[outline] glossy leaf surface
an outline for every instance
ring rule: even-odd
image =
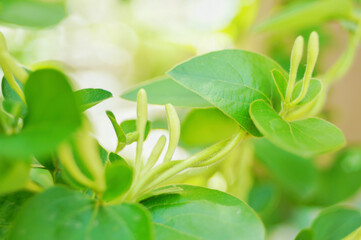
[[[262,100],[259,100],[252,103],[250,111],[252,118],[260,132],[270,141],[274,144],[291,152],[301,155],[311,155],[318,154],[338,149],[345,144],[345,139],[340,129],[339,129],[334,125],[324,120],[317,118],[310,118],[288,122],[281,118],[273,108],[267,103]]]
[[[179,185],[183,192],[158,195],[145,200],[142,203],[148,208],[152,215],[156,233],[156,239],[162,240],[169,239],[173,239],[176,235],[176,239],[199,240],[199,239],[206,240],[226,239],[230,240],[234,239],[241,240],[260,240],[265,238],[265,231],[259,219],[255,214],[252,209],[240,200],[225,193],[200,187],[183,185]]]
[[[249,115],[249,107],[252,102],[256,100],[261,99],[273,105],[275,109],[280,110],[280,96],[272,78],[271,71],[275,69],[283,71],[277,63],[266,57],[255,53],[239,50],[224,50],[207,54],[193,58],[173,68],[168,74],[174,79],[187,88],[195,92],[222,111],[227,115],[232,118],[253,135],[259,136],[261,135],[253,123]]]
[[[21,208],[12,228],[9,236],[9,240],[25,240],[29,239],[46,240],[50,239],[59,240],[67,239],[71,240],[84,239],[105,239],[114,240],[118,239],[131,240],[148,240],[153,239],[150,217],[146,210],[139,204],[125,204],[106,206],[100,206],[97,208],[95,202],[78,192],[61,187],[54,187],[36,196],[29,201]]]

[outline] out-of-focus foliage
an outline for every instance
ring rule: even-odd
[[[67,15],[66,11],[65,0],[53,0],[49,1],[43,0],[0,0],[0,22],[8,24],[13,24],[28,27],[42,28],[47,27],[53,26],[60,22]]]

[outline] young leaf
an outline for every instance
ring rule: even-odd
[[[120,126],[123,130],[126,135],[136,132],[136,120],[126,120],[121,123]],[[151,126],[150,121],[147,121],[145,129],[144,140],[146,139],[150,131]],[[129,144],[128,142],[127,140],[127,144]]]
[[[102,239],[147,240],[153,239],[152,233],[151,220],[149,214],[141,205],[124,203],[119,205],[97,206],[94,200],[89,199],[78,192],[61,187],[53,187],[29,200],[20,210],[9,235],[9,240],[26,240],[30,239],[45,240],[52,239],[56,240],[71,239],[87,239],[91,240]]]
[[[114,114],[110,111],[106,111],[106,113],[108,117],[111,122],[117,137],[118,143],[116,149],[118,150],[122,150],[126,145],[127,141],[126,136],[123,130],[118,123],[116,119]]]
[[[308,155],[314,155],[338,149],[345,144],[345,139],[340,129],[328,122],[318,118],[310,118],[288,122],[281,118],[271,106],[262,100],[259,100],[252,103],[250,108],[250,112],[252,119],[259,130],[269,141],[278,146],[296,154],[307,156]]]
[[[273,32],[280,31],[285,31],[290,30],[294,31],[301,30],[307,28],[311,28],[319,25],[327,21],[334,19],[348,19],[352,12],[352,4],[350,0],[341,1],[337,0],[327,0],[323,1],[308,1],[296,4],[291,5],[283,9],[277,14],[261,24],[255,27],[257,31],[267,31],[272,30]]]
[[[24,88],[24,92],[28,106],[28,113],[24,120],[24,128],[20,133],[8,136],[0,135],[0,155],[15,158],[27,157],[32,154],[43,155],[50,153],[55,150],[59,143],[70,136],[81,124],[81,119],[77,104],[67,77],[62,73],[53,69],[42,69],[31,73]]]
[[[178,83],[169,77],[160,77],[146,82],[145,82],[135,88],[131,89],[124,93],[121,97],[128,100],[136,101],[137,97],[137,94],[140,89],[144,89],[147,93],[148,101],[149,103],[154,104],[164,105],[170,103],[175,106],[182,107],[189,107],[202,108],[215,107],[197,94],[189,90]]]
[[[113,163],[120,162],[125,165],[127,165],[127,163],[125,159],[115,153],[111,152],[109,155],[109,157],[108,157],[110,162]]]
[[[35,27],[40,28],[52,26],[58,23],[67,15],[65,7],[65,1],[63,0],[52,1],[32,0],[2,0],[1,3],[0,18],[0,22],[2,22],[19,25],[31,27]]]
[[[276,69],[275,69],[271,72],[275,84],[280,95],[282,99],[285,99],[287,87],[287,80],[284,75],[283,73]]]
[[[361,226],[361,213],[359,210],[343,207],[335,206],[322,211],[313,222],[309,230],[313,232],[313,238],[305,238],[305,235],[303,238],[299,237],[299,236],[303,234],[299,234],[298,238],[298,239],[316,240],[338,240],[342,239],[346,237],[357,229]]]
[[[306,159],[283,150],[275,146],[266,139],[258,139],[254,141],[256,157],[267,169],[272,177],[286,190],[286,192],[294,195],[295,199],[305,200],[309,198],[313,195],[317,188],[318,174],[317,170],[311,159]]]
[[[305,96],[297,105],[302,105],[306,104],[310,102],[319,96],[322,90],[322,84],[320,80],[316,79],[311,79],[309,87],[307,92]],[[292,95],[292,100],[295,100],[299,95],[302,89],[302,81],[298,81],[295,86]]]
[[[90,89],[82,89],[74,92],[74,94],[80,106],[81,111],[84,111],[92,107],[109,98],[113,96],[112,95],[111,93],[105,90],[101,89],[94,89],[88,88]]]
[[[104,200],[109,201],[114,199],[120,196],[124,193],[130,188],[132,181],[133,176],[133,172],[131,168],[125,163],[121,161],[117,161],[107,165],[105,169],[106,190],[104,193],[104,197],[103,195]]]
[[[265,231],[261,222],[253,211],[244,203],[240,200],[225,193],[200,187],[183,185],[176,186],[184,190],[180,192],[164,194],[152,197],[147,199],[142,202],[150,211],[152,215],[156,233],[156,239],[162,240],[175,239],[186,239],[193,240],[200,239],[213,240],[226,239],[230,240],[234,239],[241,240],[263,240],[265,237]]]
[[[272,78],[271,71],[275,69],[284,72],[278,64],[272,60],[264,56],[255,53],[239,50],[225,50],[221,51],[213,52],[193,58],[177,66],[168,73],[172,78],[187,88],[196,93],[219,109],[240,124],[245,129],[252,134],[256,136],[262,136],[253,123],[249,115],[249,107],[252,102],[256,100],[261,99],[273,105],[276,110],[280,110],[281,98]]]

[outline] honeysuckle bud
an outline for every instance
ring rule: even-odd
[[[316,64],[319,52],[319,39],[318,35],[315,31],[310,34],[308,45],[307,54],[307,63],[305,73],[303,79],[303,83],[301,92],[297,98],[293,101],[293,104],[296,104],[300,102],[305,96],[308,90],[310,81]]]
[[[137,144],[136,157],[135,164],[136,174],[139,174],[139,172],[142,166],[141,157],[143,149],[143,144],[147,119],[147,97],[146,93],[144,89],[140,89],[137,96],[137,118],[136,125],[137,131],[139,134]]]
[[[169,136],[169,143],[168,148],[166,154],[164,158],[164,162],[170,161],[178,144],[180,136],[180,122],[179,118],[175,109],[172,104],[167,104],[165,107],[167,115],[168,122]]]
[[[295,83],[297,75],[298,68],[302,58],[303,54],[303,52],[304,40],[302,36],[298,36],[295,41],[292,50],[290,63],[290,67],[289,80],[287,86],[286,95],[285,99],[286,103],[289,103],[291,99],[292,93]]]

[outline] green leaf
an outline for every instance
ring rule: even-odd
[[[61,21],[67,15],[65,5],[65,1],[63,0],[46,1],[40,0],[2,0],[0,4],[0,22],[2,22],[30,27],[35,27],[40,28],[49,27],[55,25]]]
[[[334,150],[336,150],[345,145],[345,139],[340,129],[328,122],[318,118],[310,118],[288,122],[281,118],[273,108],[263,100],[258,100],[251,104],[250,112],[252,119],[259,130],[270,142],[286,150],[296,154],[305,156],[323,153]]]
[[[0,135],[0,155],[12,158],[22,158],[34,154],[39,156],[48,154],[55,150],[59,143],[63,141],[71,135],[81,124],[81,119],[77,104],[67,77],[62,73],[53,69],[42,69],[31,73],[27,81],[24,92],[28,106],[28,113],[24,120],[24,128],[20,133],[8,136],[4,135]]]
[[[319,96],[321,92],[323,87],[321,81],[317,79],[311,79],[310,82],[310,84],[307,92],[305,96],[297,105],[303,105],[308,103],[315,99]],[[292,100],[296,99],[299,95],[301,93],[302,87],[302,81],[298,81],[295,86],[292,95]]]
[[[117,137],[118,142],[117,145],[117,150],[122,150],[126,145],[127,141],[126,136],[123,130],[118,123],[113,112],[109,111],[106,111],[106,113],[108,117],[111,122]]]
[[[336,206],[324,210],[319,214],[312,224],[309,230],[313,231],[313,236],[312,240],[338,240],[342,239],[346,237],[357,229],[361,226],[361,213],[359,210],[343,207]],[[306,238],[299,238],[302,239],[308,239]]]
[[[133,173],[132,168],[125,163],[121,161],[115,161],[110,164],[106,165],[105,172],[106,190],[104,193],[104,200],[109,201],[114,199],[120,196],[126,192],[130,188],[132,181],[133,177]]]
[[[346,149],[338,154],[330,167],[324,171],[322,173],[319,185],[314,198],[314,202],[317,204],[330,205],[335,204],[344,200],[356,194],[361,187],[361,146],[354,146]]]
[[[205,147],[231,137],[239,128],[235,122],[224,114],[219,110],[215,108],[209,109],[195,109],[190,112],[186,117],[182,124],[181,131],[182,129],[180,138],[181,144],[187,148],[200,148]]]
[[[99,155],[101,159],[103,164],[105,165],[106,161],[107,163],[108,157],[108,153],[106,149],[104,149],[98,142],[99,154]]]
[[[255,27],[257,31],[271,31],[275,32],[282,31],[290,31],[288,30],[296,31],[308,28],[312,28],[320,25],[328,21],[335,19],[347,19],[351,16],[352,10],[352,6],[351,1],[347,0],[343,1],[335,0],[325,0],[319,1],[304,2],[296,4],[292,4],[278,12],[276,15],[272,17],[268,20]]]
[[[154,104],[163,105],[170,103],[175,106],[182,107],[189,107],[202,108],[215,107],[197,94],[185,88],[181,85],[169,77],[160,77],[146,82],[134,88],[129,90],[121,96],[122,98],[133,101],[136,101],[138,91],[143,88],[147,93],[148,103]]]
[[[92,107],[109,98],[113,96],[112,95],[111,93],[105,90],[101,89],[94,89],[90,88],[88,89],[82,89],[77,91],[76,90],[74,94],[80,106],[81,111],[84,111]]]
[[[120,125],[121,129],[123,130],[126,135],[136,132],[136,120],[125,120],[127,121],[123,121]],[[146,139],[149,133],[151,128],[151,124],[150,121],[147,121],[145,129],[144,141]]]
[[[274,183],[268,182],[263,183],[255,183],[252,187],[251,191],[249,193],[247,202],[257,213],[262,219],[263,223],[267,226],[268,225],[272,225],[280,221],[279,216],[280,215],[277,211],[279,209],[281,197],[281,193],[278,187]]]
[[[93,240],[98,239],[103,239],[146,240],[153,239],[152,234],[152,230],[149,213],[139,204],[131,204],[125,203],[117,205],[97,206],[94,200],[89,199],[78,192],[61,187],[53,187],[31,199],[20,210],[9,235],[9,240],[25,240],[29,239],[46,240],[52,239],[57,240],[70,239],[68,240],[85,239]]]
[[[359,228],[342,240],[357,240],[361,239],[361,227],[359,227]]]
[[[148,208],[152,215],[156,233],[156,239],[161,240],[178,239],[197,240],[202,239],[209,240],[213,240],[225,239],[230,240],[234,239],[241,240],[260,240],[265,238],[265,231],[261,222],[251,208],[238,199],[225,193],[200,187],[181,185],[176,185],[184,190],[179,193],[174,193],[158,195],[145,200],[142,203]]]
[[[314,234],[312,230],[310,229],[305,229],[300,232],[299,233],[296,237],[295,240],[311,240],[315,239],[313,237]]]
[[[274,61],[264,56],[255,53],[239,50],[225,50],[221,51],[213,52],[193,58],[177,66],[168,73],[172,78],[187,88],[196,93],[226,114],[237,122],[245,129],[255,136],[261,136],[251,119],[249,113],[249,107],[252,102],[256,100],[261,99],[273,105],[276,110],[280,110],[281,98],[275,85],[272,76],[271,71],[276,69],[284,73],[284,70]]]
[[[9,160],[2,157],[0,159],[0,195],[1,195],[17,191],[23,188],[28,180],[30,168],[30,164],[27,162],[14,162]]]
[[[285,192],[293,195],[296,200],[305,200],[311,197],[317,189],[318,177],[318,173],[316,168],[312,161],[314,159],[309,159],[298,156],[283,150],[275,146],[266,139],[258,139],[254,141],[255,147],[255,153],[257,158],[267,169],[272,177],[284,188]]]
[[[3,196],[0,197],[0,239],[6,239],[6,235],[11,225],[13,219],[16,215],[21,205],[28,199],[33,195],[33,193],[22,191],[14,193]]]
[[[25,104],[21,99],[17,93],[13,90],[8,82],[4,76],[2,79],[1,85],[2,93],[4,98],[3,105],[4,109],[9,113],[12,114],[17,111],[18,113],[19,111],[19,116],[23,118],[25,117],[27,112],[27,108]],[[15,79],[18,84],[22,90],[24,86],[21,82],[16,79]]]
[[[275,84],[280,95],[282,99],[284,99],[286,94],[287,88],[287,82],[288,82],[283,73],[276,69],[275,69],[273,70],[272,71],[272,76]]]
[[[127,165],[127,163],[125,159],[115,153],[111,152],[109,155],[109,161],[112,163],[121,162],[126,165]]]

